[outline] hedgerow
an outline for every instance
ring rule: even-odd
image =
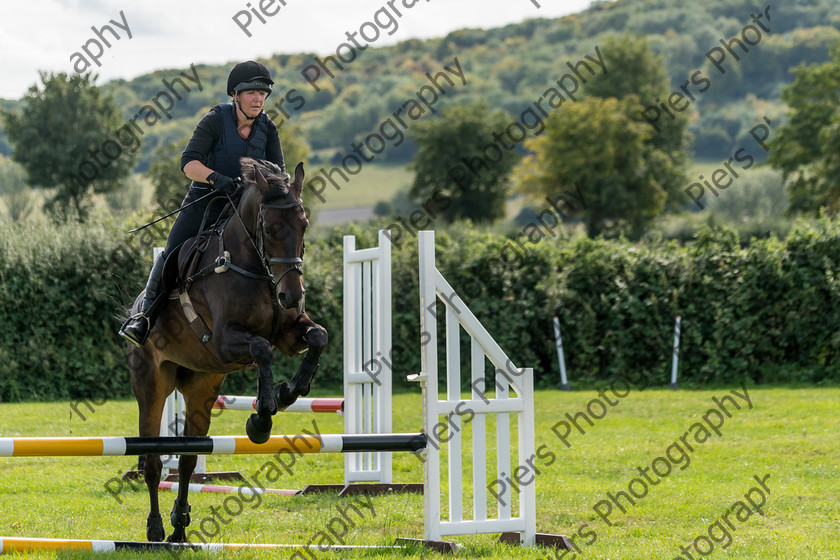
[[[814,224],[800,224],[783,240],[771,237],[741,245],[735,232],[722,227],[705,228],[686,245],[652,239],[640,243],[586,238],[545,240],[526,244],[522,262],[508,263],[500,254],[510,239],[461,227],[437,233],[437,267],[517,365],[534,366],[538,385],[551,387],[559,383],[551,318],[560,317],[567,366],[575,383],[596,384],[618,375],[645,376],[655,385],[666,385],[670,373],[675,315],[683,318],[679,381],[694,386],[749,380],[756,382],[834,382],[840,374],[840,221],[823,218]],[[142,243],[128,237],[118,223],[37,228],[4,225],[0,242],[0,401],[130,396],[125,346],[116,334],[122,315],[143,285],[151,259],[150,245],[163,242],[160,232]],[[336,228],[307,243],[305,270],[307,312],[330,331],[330,339],[315,385],[340,393],[342,373],[342,282],[341,235],[357,234],[357,248],[375,244],[373,227],[353,225]],[[416,240],[405,234],[393,255],[394,376],[397,387],[420,368]],[[224,387],[230,393],[254,393],[256,376],[232,374]],[[277,356],[274,369],[279,379],[293,374],[299,361]],[[470,357],[465,337],[461,359]]]

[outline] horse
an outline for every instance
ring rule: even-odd
[[[227,222],[217,227],[201,243],[208,249],[194,258],[191,270],[196,273],[180,283],[180,289],[171,291],[147,340],[139,349],[129,345],[130,382],[139,407],[139,436],[158,436],[165,400],[175,388],[184,395],[186,411],[184,436],[207,436],[212,410],[227,374],[257,367],[259,372],[256,411],[245,424],[248,437],[256,443],[264,443],[270,436],[273,415],[308,393],[328,337],[325,329],[311,320],[303,308],[304,294],[302,271],[305,232],[309,224],[300,198],[305,174],[301,162],[295,168],[293,181],[274,163],[248,158],[241,158],[242,182],[239,201]],[[197,456],[182,454],[178,462],[179,490],[169,518],[174,529],[167,542],[185,542],[189,517],[188,486],[197,462]],[[160,455],[145,455],[144,477],[150,497],[150,511],[147,518],[147,540],[162,541],[165,534],[159,508],[158,489],[162,468]],[[290,357],[307,351],[292,381],[274,385],[271,364],[274,348]],[[144,292],[134,302],[135,312]],[[182,262],[187,250],[181,249]]]

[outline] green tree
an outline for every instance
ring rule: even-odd
[[[307,161],[311,154],[311,149],[306,137],[306,133],[300,124],[291,124],[287,122],[279,129],[279,133],[287,172],[292,175],[297,164],[303,162],[305,166]],[[315,223],[321,203],[313,189],[305,188],[301,194],[309,220]],[[309,167],[306,171],[307,175],[312,175],[315,167]]]
[[[832,49],[832,61],[820,65],[801,66],[794,70],[795,81],[783,90],[782,97],[789,107],[789,122],[777,130],[769,141],[770,149],[769,161],[772,166],[781,170],[788,186],[791,205],[790,211],[818,214],[820,207],[827,207],[833,211],[840,210],[840,41]]]
[[[671,90],[665,66],[661,56],[656,54],[649,48],[647,39],[628,35],[608,37],[600,49],[607,72],[598,74],[586,84],[586,95],[606,99],[611,97],[623,99],[636,104],[636,109],[628,112],[628,117],[650,129],[651,133],[644,140],[645,149],[654,152],[645,158],[660,161],[660,167],[654,171],[657,183],[667,194],[666,207],[677,209],[684,203],[685,166],[688,159],[688,139],[687,135],[688,115],[691,111],[690,101],[687,97],[675,103],[678,108],[686,107],[682,113],[669,109],[675,116],[671,118],[659,105],[658,99],[667,103]],[[653,127],[642,114],[648,106],[654,106],[661,112]]]
[[[661,56],[656,54],[649,48],[647,39],[630,35],[611,35],[605,39],[599,48],[607,73],[600,72],[588,80],[585,89],[587,95],[602,98],[616,97],[620,99],[632,94],[637,95],[642,102],[653,104],[656,98],[662,95],[667,89],[668,82],[667,75]]]
[[[118,187],[129,174],[138,154],[123,148],[120,126],[126,126],[111,97],[102,94],[90,74],[80,75],[41,73],[42,88],[32,85],[25,96],[21,112],[3,112],[2,117],[5,130],[14,149],[13,158],[26,169],[29,185],[52,189],[53,195],[45,202],[45,208],[56,221],[76,220],[82,222],[86,220],[91,207],[91,194],[106,193]]]
[[[466,218],[479,222],[491,221],[504,216],[504,204],[510,172],[520,157],[510,146],[496,141],[493,135],[499,135],[513,119],[503,111],[491,112],[484,103],[457,105],[442,110],[438,118],[416,122],[409,133],[419,147],[412,161],[415,178],[409,193],[414,202],[433,201],[439,204],[438,216],[447,221]]]
[[[546,129],[541,136],[526,141],[526,147],[535,154],[527,157],[520,168],[520,189],[531,196],[542,199],[547,196],[555,199],[560,192],[580,189],[583,198],[582,209],[571,209],[570,213],[580,215],[590,236],[626,234],[634,238],[640,237],[646,227],[664,208],[667,195],[657,171],[665,159],[660,151],[650,150],[647,144],[652,128],[629,117],[638,108],[632,100],[603,99],[591,97],[565,107],[547,120]]]
[[[184,137],[178,140],[169,142],[158,147],[152,156],[149,166],[148,175],[155,188],[154,194],[156,205],[167,208],[171,205],[170,201],[180,201],[185,195],[190,181],[183,173],[180,168],[181,155],[189,140],[189,137]]]

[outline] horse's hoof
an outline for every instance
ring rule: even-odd
[[[164,540],[165,533],[161,517],[162,516],[159,515],[155,516],[149,516],[147,519],[147,526],[146,537],[149,542],[160,542]]]
[[[166,542],[171,543],[183,543],[187,542],[185,531],[182,529],[173,532],[170,536],[166,538]]]
[[[246,432],[250,440],[256,444],[261,444],[267,442],[271,434],[272,420],[270,416],[266,417],[261,417],[256,414],[251,414],[246,423]]]

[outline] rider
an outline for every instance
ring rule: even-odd
[[[233,98],[231,102],[214,106],[199,122],[181,158],[181,170],[192,181],[182,207],[212,192],[216,193],[180,212],[169,233],[165,249],[155,261],[149,276],[139,311],[126,320],[119,332],[124,339],[139,347],[145,342],[154,323],[160,305],[153,305],[160,294],[162,274],[166,257],[184,241],[197,234],[208,204],[217,197],[233,194],[238,184],[233,178],[240,174],[240,158],[244,156],[259,158],[273,162],[285,172],[284,159],[277,129],[263,109],[265,100],[271,92],[272,80],[267,67],[255,61],[246,61],[234,66],[228,77],[227,92]],[[213,224],[225,204],[213,204],[206,223]]]

